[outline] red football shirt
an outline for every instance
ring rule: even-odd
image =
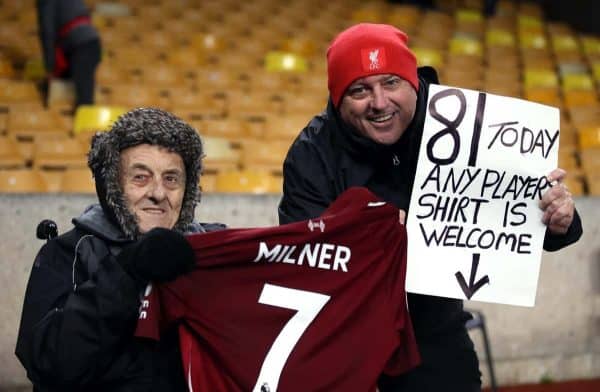
[[[190,391],[199,391],[370,391],[375,390],[377,378],[381,373],[396,374],[406,371],[418,363],[419,357],[407,308],[404,286],[406,265],[406,230],[398,221],[398,211],[394,206],[381,202],[365,188],[352,188],[345,192],[318,218],[271,228],[233,229],[189,236],[188,240],[196,252],[197,262],[195,270],[171,283],[156,286],[148,291],[140,313],[136,335],[158,339],[161,329],[178,321],[183,362]]]

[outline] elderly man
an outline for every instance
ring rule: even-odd
[[[429,83],[438,83],[436,71],[429,67],[417,69],[415,56],[407,47],[407,36],[393,26],[367,23],[353,26],[339,34],[330,45],[327,53],[330,100],[326,112],[313,118],[291,147],[284,163],[284,193],[279,208],[280,224],[317,217],[345,190],[354,186],[364,186],[380,197],[404,211],[408,210],[411,191],[415,176],[419,146],[423,130]],[[469,315],[463,311],[463,301],[409,293],[408,303],[422,361],[419,367],[400,377],[381,379],[380,391],[438,392],[443,391],[474,392],[482,389],[477,357],[465,327]],[[549,174],[549,180],[559,183],[543,195],[541,203],[547,228],[544,246],[545,250],[557,250],[578,240],[582,233],[581,222],[574,208],[573,199],[562,181],[566,173],[559,168]]]
[[[142,293],[148,282],[165,282],[191,270],[194,263],[194,254],[182,233],[211,231],[224,227],[218,224],[207,225],[194,222],[194,209],[200,197],[198,183],[203,151],[200,139],[193,128],[169,113],[155,109],[136,109],[121,116],[109,132],[95,134],[89,155],[89,165],[95,178],[99,204],[88,207],[82,215],[73,220],[74,228],[44,245],[36,257],[26,292],[16,351],[36,391],[187,391],[180,358],[176,331],[169,331],[160,342],[152,344],[133,337]]]

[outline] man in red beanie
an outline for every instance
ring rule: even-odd
[[[313,118],[302,131],[291,147],[284,162],[284,183],[283,196],[279,206],[279,219],[281,224],[317,217],[346,189],[353,186],[362,186],[401,209],[401,221],[408,208],[417,165],[418,153],[424,125],[429,84],[439,82],[435,70],[429,67],[417,68],[416,58],[408,47],[406,34],[392,26],[366,23],[353,26],[339,34],[332,42],[327,53],[330,100],[325,112]],[[408,302],[412,321],[422,359],[420,366],[402,376],[381,376],[379,388],[383,392],[394,391],[435,392],[444,391],[473,392],[481,390],[481,376],[475,351],[464,324],[472,316],[464,311],[461,300],[414,294],[408,294]],[[543,197],[539,206],[545,211],[544,222],[547,226],[544,248],[552,252],[577,241],[582,233],[581,221],[575,209],[572,197],[562,182],[566,174],[563,169],[555,169],[547,177],[561,185],[552,187]]]

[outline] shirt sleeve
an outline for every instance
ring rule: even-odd
[[[547,230],[545,235],[543,247],[545,251],[556,251],[561,249],[578,241],[581,236],[583,231],[582,227],[582,223],[579,215],[576,209],[573,220],[568,230],[565,234],[552,234]]]

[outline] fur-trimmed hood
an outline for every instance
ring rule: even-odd
[[[186,186],[180,216],[174,227],[177,231],[186,232],[193,220],[195,207],[200,200],[199,178],[201,169],[201,159],[203,155],[203,147],[200,137],[192,127],[172,114],[159,109],[147,108],[139,108],[131,111],[119,117],[109,131],[96,133],[92,139],[91,146],[88,156],[88,163],[95,179],[97,195],[100,203],[107,217],[120,227],[128,238],[135,239],[140,235],[139,227],[135,215],[128,210],[120,182],[120,154],[122,150],[144,143],[164,147],[170,151],[179,154],[184,162],[186,173]]]

